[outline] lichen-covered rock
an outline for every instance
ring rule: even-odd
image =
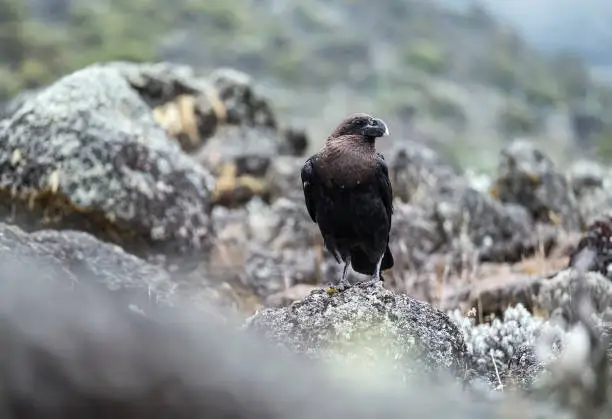
[[[502,202],[518,204],[527,208],[535,220],[559,225],[570,231],[580,230],[581,221],[575,196],[565,176],[557,170],[552,160],[530,142],[522,140],[516,140],[502,150],[497,176],[494,187],[494,195]]]
[[[226,120],[195,154],[194,158],[214,173],[224,176],[224,181],[218,183],[215,201],[223,205],[239,205],[256,196],[267,197],[270,191],[265,178],[274,159],[280,155],[299,155],[306,147],[308,142],[305,133],[288,127],[279,127],[268,101],[257,92],[253,82],[247,74],[231,69],[217,69],[209,78],[226,111]]]
[[[334,289],[313,291],[308,297],[287,307],[276,309],[267,308],[260,311],[247,320],[245,328],[264,334],[270,341],[302,354],[319,359],[345,359],[357,356],[362,367],[368,365],[374,369],[378,363],[392,362],[394,369],[408,374],[417,368],[436,373],[452,371],[460,377],[465,374],[466,348],[461,332],[448,316],[425,303],[413,299],[407,295],[397,294],[385,289],[378,283],[367,283],[363,282],[339,291]]]
[[[29,99],[36,95],[42,88],[36,89],[30,89],[22,91],[18,94],[9,100],[5,102],[0,104],[0,119],[8,118],[14,113]]]
[[[579,197],[593,189],[597,189],[603,187],[606,179],[607,172],[602,166],[595,162],[584,160],[578,160],[570,165],[568,172],[568,176],[569,182],[575,195]]]
[[[208,76],[199,73],[190,67],[163,62],[152,64],[137,64],[121,62],[102,63],[102,66],[118,70],[153,110],[154,119],[165,131],[168,136],[176,140],[184,151],[192,154],[193,158],[219,177],[213,197],[214,204],[230,206],[240,206],[255,196],[267,197],[268,189],[264,177],[274,156],[283,154],[300,155],[309,143],[304,131],[288,127],[279,126],[269,101],[257,92],[255,84],[248,74],[229,68],[217,69]]]
[[[188,66],[163,62],[138,64],[127,62],[109,62],[100,64],[101,67],[111,68],[120,72],[130,85],[151,108],[156,123],[163,127],[168,136],[176,140],[185,152],[192,152],[198,149],[207,139],[215,133],[219,125],[223,124],[227,118],[226,108],[217,91],[208,80]]]
[[[254,201],[249,207],[249,216],[248,221],[252,239],[269,249],[277,251],[285,249],[297,249],[316,246],[322,243],[317,225],[310,218],[304,204],[300,201],[295,201],[283,198],[277,200],[268,206],[262,205],[262,201]]]
[[[277,128],[278,124],[269,104],[254,87],[254,82],[248,74],[232,68],[218,68],[209,76],[209,80],[218,92],[221,99],[224,103],[227,110],[227,122],[231,124],[241,124],[273,128]]]
[[[0,193],[2,197],[0,216],[28,229],[49,228],[71,228],[92,233],[103,240],[113,242],[136,254],[176,256],[181,258],[181,265],[191,259],[197,261],[204,258],[210,248],[213,235],[209,217],[211,192],[215,181],[208,172],[183,153],[155,122],[150,108],[118,70],[110,66],[95,65],[66,76],[26,101],[0,129],[0,141],[3,145],[0,155]]]
[[[263,177],[269,167],[272,157],[276,156],[281,141],[276,131],[270,129],[262,130],[247,126],[235,125],[222,125],[214,136],[208,139],[201,149],[194,155],[194,159],[202,164],[214,173],[219,173],[225,165],[236,165],[236,176],[249,175],[259,177]]]

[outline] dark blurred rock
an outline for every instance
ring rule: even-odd
[[[609,216],[598,220],[590,225],[571,254],[568,266],[573,268],[577,265],[582,265],[580,259],[585,249],[593,252],[593,257],[588,259],[588,264],[583,267],[586,271],[598,272],[612,280],[612,217]]]
[[[117,301],[123,302],[125,310],[131,305],[146,313],[152,305],[162,304],[166,306],[171,306],[175,286],[167,272],[123,251],[120,247],[99,241],[89,234],[75,231],[62,231],[44,230],[28,233],[15,226],[0,223],[0,262],[5,272],[11,267],[27,270],[27,266],[18,266],[32,260],[39,264],[28,267],[34,272],[41,270],[45,273],[42,279],[51,281],[66,290],[81,286],[93,286],[107,292],[111,292]],[[33,281],[31,287],[36,288],[37,283]],[[88,281],[87,285],[80,282],[84,280]]]
[[[440,228],[444,235],[444,243],[460,256],[464,252],[476,252],[480,261],[515,262],[537,250],[541,243],[545,249],[549,249],[555,241],[555,230],[537,227],[527,210],[521,206],[509,204],[502,204],[486,195],[468,187],[457,192],[457,196],[453,199],[445,199],[437,203],[436,217],[439,221]]]
[[[576,162],[570,166],[568,174],[574,193],[576,196],[580,213],[585,225],[589,225],[602,216],[612,215],[612,173],[608,170],[595,162],[582,160]]]
[[[570,114],[569,117],[572,129],[579,144],[590,145],[594,137],[601,134],[605,128],[605,122],[600,112],[590,110],[582,108],[584,109],[575,108],[570,110]]]
[[[395,368],[407,375],[419,368],[435,373],[453,372],[460,378],[466,373],[466,347],[460,330],[446,315],[427,304],[413,299],[405,295],[395,294],[379,285],[362,283],[340,291],[333,289],[329,291],[317,290],[302,300],[280,309],[263,309],[247,320],[247,329],[262,333],[271,341],[312,357],[328,359],[345,359],[358,354],[366,354],[360,361],[363,365],[371,363],[374,368],[380,361],[393,360],[399,364]]]
[[[573,192],[564,175],[558,171],[550,158],[543,153],[533,144],[526,141],[518,140],[513,142],[502,150],[500,163],[494,189],[494,194],[501,202],[518,204],[525,207],[536,220],[561,226],[567,230],[572,231],[579,230],[581,226],[581,221],[577,203]]]
[[[4,279],[0,283],[0,324],[2,331],[0,342],[0,381],[2,385],[0,408],[3,418],[72,419],[135,419],[150,418],[200,419],[218,417],[237,419],[278,419],[299,416],[304,419],[332,418],[347,419],[366,419],[377,415],[390,419],[406,418],[406,411],[417,417],[436,417],[452,419],[482,419],[502,416],[509,406],[523,419],[562,419],[550,401],[539,410],[531,399],[521,397],[518,412],[515,398],[508,392],[501,394],[509,397],[500,401],[479,398],[446,380],[433,384],[423,375],[395,381],[390,369],[406,360],[398,357],[389,365],[383,365],[381,356],[373,360],[374,367],[366,376],[358,368],[362,359],[371,359],[363,354],[354,360],[355,369],[306,360],[265,342],[258,336],[237,331],[234,325],[211,316],[199,316],[187,307],[168,313],[151,313],[146,316],[124,309],[110,295],[80,287],[68,293],[58,291],[44,276],[44,268],[35,272],[28,269],[38,261],[26,257],[19,269],[2,270]],[[399,318],[383,320],[387,326],[397,325],[395,337],[408,348],[418,345],[418,332],[407,335],[401,331],[428,330],[423,346],[430,348],[429,362],[450,361],[455,352],[463,353],[454,337],[453,327],[446,327],[446,317],[413,302],[408,309],[398,308]],[[380,318],[373,305],[363,300],[361,306]],[[349,331],[352,317],[340,327]],[[334,401],[312,403],[328,399],[331,394]]]
[[[254,248],[249,252],[244,265],[245,274],[243,278],[246,285],[253,289],[256,295],[264,298],[280,292],[298,284],[316,284],[318,279],[318,256],[316,250],[307,248],[294,250],[290,249],[274,252]]]
[[[246,125],[266,127],[276,130],[278,124],[269,104],[254,88],[254,82],[248,74],[231,68],[218,68],[208,78],[217,91],[227,110],[227,123],[235,125]]]
[[[291,127],[282,129],[282,134],[285,140],[278,151],[282,154],[286,154],[296,156],[302,156],[306,150],[309,144],[309,139],[305,130]]]
[[[209,251],[213,235],[209,217],[211,194],[215,181],[208,172],[184,154],[155,122],[151,109],[126,78],[122,66],[94,65],[64,77],[28,100],[0,128],[0,138],[4,145],[0,158],[0,192],[3,197],[0,212],[2,218],[11,220],[27,229],[52,228],[71,228],[89,232],[139,255],[177,257],[184,269],[204,258]]]
[[[413,271],[418,270],[424,266],[433,253],[441,248],[444,243],[444,237],[437,224],[424,209],[409,204],[399,203],[395,203],[393,219],[390,236],[390,247],[395,259],[394,271]]]
[[[453,253],[455,260],[460,260],[470,253],[475,254],[478,260],[487,261],[514,262],[525,256],[531,255],[542,242],[547,249],[551,246],[555,238],[555,230],[537,225],[529,212],[517,204],[504,204],[497,201],[484,192],[475,189],[470,184],[475,181],[469,179],[460,171],[450,164],[444,161],[436,151],[418,142],[402,142],[392,147],[388,154],[391,177],[395,196],[401,200],[408,202],[418,209],[419,226],[426,226],[426,244],[422,245],[423,230],[415,237],[405,237],[399,240],[399,252],[407,253],[400,248],[419,248],[421,265],[425,254],[437,251]],[[404,215],[400,212],[394,215],[394,225],[402,225]],[[410,258],[406,262],[413,263],[417,260]],[[416,213],[407,217],[417,216]]]
[[[578,285],[585,285],[591,300],[594,313],[598,317],[612,320],[612,283],[609,279],[597,272],[588,272],[582,275],[572,269],[567,269],[560,272],[552,278],[541,280],[538,285],[534,289],[534,294],[537,305],[536,309],[541,313],[551,315],[556,311],[567,321],[572,321],[572,314],[574,310],[573,301]]]

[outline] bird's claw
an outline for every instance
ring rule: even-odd
[[[382,283],[381,278],[374,276],[373,276],[368,279],[366,279],[360,282],[359,285],[364,287],[377,286],[381,285]]]

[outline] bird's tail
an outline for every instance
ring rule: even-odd
[[[392,268],[394,265],[394,259],[392,254],[388,245],[387,245],[383,259],[381,265],[381,271],[384,270]]]
[[[360,248],[359,247],[351,249],[351,265],[354,271],[367,275],[373,275],[375,271],[376,267],[376,262],[369,261],[368,255]],[[387,245],[383,258],[381,265],[381,271],[392,268],[394,264],[394,259],[390,250]]]

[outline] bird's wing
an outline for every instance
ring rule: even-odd
[[[305,201],[308,213],[313,221],[316,222],[316,206],[314,189],[316,186],[316,173],[313,166],[313,161],[315,156],[311,156],[313,157],[308,158],[302,168],[301,173],[301,177]]]
[[[388,168],[382,154],[377,153],[378,157],[377,161],[376,174],[377,181],[382,200],[384,205],[386,209],[389,220],[391,220],[391,216],[393,212],[393,196],[392,187],[389,179]]]

